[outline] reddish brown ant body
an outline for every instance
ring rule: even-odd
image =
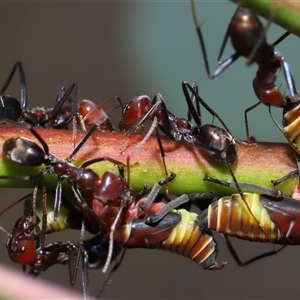
[[[56,190],[56,194],[54,214],[54,218],[57,219],[59,209],[61,201],[62,185],[62,181],[66,178],[72,181],[76,180],[78,181],[83,180],[82,176],[82,168],[78,168],[71,164],[71,160],[73,157],[80,149],[91,135],[96,129],[98,125],[93,125],[79,143],[74,148],[71,154],[64,161],[49,152],[49,147],[45,141],[34,128],[28,128],[31,132],[38,140],[41,144],[42,148],[34,142],[26,138],[18,137],[11,138],[5,141],[3,145],[3,154],[5,158],[9,160],[24,166],[36,167],[44,164],[47,166],[38,173],[40,174],[29,176],[18,176],[17,178],[26,180],[31,179],[36,179],[41,180],[45,174],[58,174],[58,181]],[[9,178],[15,178],[17,177],[5,176],[1,176],[2,179]],[[39,185],[35,184],[35,191]]]
[[[192,125],[189,119],[179,118],[169,111],[161,94],[157,93],[151,103],[149,96],[141,96],[133,99],[127,104],[123,106],[123,112],[122,117],[119,123],[119,127],[121,131],[128,131],[138,119],[139,121],[135,126],[133,132],[143,127],[148,120],[156,120],[157,126],[166,136],[175,141],[184,141],[207,151],[217,160],[226,164],[230,167],[236,161],[237,157],[235,142],[232,136],[225,130],[213,125],[202,125],[200,117],[194,106],[191,98],[195,98],[197,102],[200,102],[214,117],[218,118],[223,125],[227,128],[223,121],[219,117],[203,100],[199,95],[197,89],[197,83],[190,86],[187,82],[183,82],[182,87],[188,106],[190,114],[196,123],[196,126]],[[191,91],[191,96],[187,93]]]
[[[28,274],[36,276],[56,264],[69,265],[70,284],[74,285],[76,280],[79,260],[80,256],[82,257],[82,274],[84,297],[88,299],[88,269],[93,268],[102,268],[106,260],[109,249],[109,241],[100,234],[98,234],[90,239],[84,241],[82,236],[79,243],[69,242],[56,242],[51,244],[45,245],[45,238],[46,234],[57,232],[69,228],[82,230],[82,211],[66,198],[64,197],[57,221],[53,220],[54,198],[55,192],[43,188],[38,195],[29,194],[15,202],[0,213],[0,215],[7,211],[20,202],[24,201],[24,216],[18,219],[10,235],[0,224],[1,229],[8,235],[7,248],[8,253],[11,260],[23,266],[24,272],[26,267],[29,267]],[[119,245],[114,243],[112,259],[116,259],[123,248]],[[110,280],[113,274],[119,266],[125,253],[115,265],[109,274]],[[103,293],[109,282],[106,280],[103,285],[101,291]],[[85,230],[90,231],[89,223],[85,223]],[[33,210],[36,210],[37,218],[33,219]]]
[[[217,77],[226,69],[231,65],[241,56],[247,58],[247,65],[257,62],[258,68],[255,78],[253,80],[253,88],[259,102],[245,110],[245,119],[247,140],[250,141],[247,117],[247,113],[261,103],[268,106],[283,107],[287,104],[285,98],[281,93],[279,89],[274,83],[280,70],[283,70],[284,77],[288,88],[289,94],[293,99],[296,94],[296,90],[290,69],[284,57],[273,48],[291,33],[287,32],[272,44],[267,43],[265,35],[267,29],[271,22],[264,28],[257,16],[253,11],[245,7],[239,6],[233,16],[228,27],[218,57],[218,63],[220,66],[211,76],[208,59],[201,27],[198,23],[196,15],[194,1],[191,1],[192,5],[192,12],[194,21],[199,39],[207,73],[209,78],[213,79]],[[232,45],[236,52],[227,58],[220,60],[229,37],[231,40]]]

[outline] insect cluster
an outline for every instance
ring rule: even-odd
[[[113,97],[99,104],[89,100],[79,100],[79,83],[73,82],[67,90],[63,87],[58,90],[56,102],[52,108],[37,107],[29,109],[26,80],[22,62],[16,63],[0,91],[0,117],[3,128],[13,131],[17,127],[27,132],[32,138],[17,136],[7,138],[2,145],[3,158],[9,166],[18,164],[20,169],[30,169],[30,173],[22,175],[0,174],[0,180],[33,182],[33,191],[13,204],[24,203],[24,214],[16,222],[11,232],[1,225],[2,231],[8,236],[7,249],[10,259],[23,267],[29,275],[36,276],[56,264],[68,265],[71,285],[76,282],[79,264],[81,264],[84,299],[89,297],[89,269],[98,267],[109,274],[96,297],[101,297],[121,263],[127,248],[159,249],[178,254],[195,261],[205,270],[221,270],[227,262],[217,262],[218,247],[213,235],[214,230],[223,235],[233,257],[239,265],[244,265],[276,253],[281,249],[266,253],[242,263],[227,237],[231,236],[246,240],[284,245],[300,245],[298,214],[300,208],[298,184],[291,198],[285,197],[280,189],[273,189],[250,183],[242,183],[237,180],[234,169],[239,157],[238,144],[248,147],[253,146],[248,127],[247,113],[261,103],[268,106],[270,116],[291,147],[297,168],[280,178],[272,181],[275,186],[292,177],[299,176],[300,157],[298,120],[299,98],[289,66],[281,54],[274,47],[291,33],[288,32],[271,45],[266,42],[266,31],[255,14],[249,9],[239,6],[230,21],[219,55],[219,68],[211,75],[201,26],[198,23],[193,1],[192,12],[208,76],[213,79],[219,76],[241,56],[245,57],[248,64],[256,63],[258,68],[253,81],[253,88],[259,102],[245,111],[246,142],[235,140],[223,120],[200,96],[197,83],[182,82],[182,89],[187,109],[187,117],[178,117],[169,110],[161,93],[156,93],[152,100],[146,95],[137,96],[125,103],[119,96]],[[168,192],[180,176],[169,168],[165,143],[168,139],[175,145],[184,145],[188,150],[203,153],[209,162],[216,164],[230,176],[231,182],[205,175],[199,185],[210,182],[212,190],[180,195],[171,199]],[[146,181],[143,189],[134,189],[131,182],[132,174],[139,163],[131,158],[149,144],[153,133],[160,153],[155,159],[162,163],[164,178],[156,178],[156,183],[152,186]],[[118,150],[120,156],[94,155],[98,136],[106,134],[121,136],[124,142]],[[44,137],[51,130],[57,135],[72,136],[70,143],[73,149],[62,158],[55,155]],[[78,230],[78,240],[48,243],[47,236],[65,229]],[[12,78],[19,73],[21,85],[21,99],[17,99],[7,94]],[[221,122],[222,128],[212,124],[202,124],[200,106]],[[276,77],[282,69],[288,92],[285,96],[275,84]],[[271,113],[272,106],[283,108],[283,127],[276,122]],[[213,188],[219,185],[235,189],[234,194],[219,196]],[[236,53],[225,59],[220,59],[229,38]],[[88,147],[91,155],[79,163],[74,163],[75,158]],[[109,117],[111,110],[119,112],[120,116],[118,124],[113,124]],[[112,166],[101,175],[94,167],[103,164]],[[200,207],[201,213],[190,212],[191,202]],[[48,177],[54,178],[54,187],[48,184]],[[83,237],[86,231],[94,236],[89,239]],[[144,131],[145,135],[137,140],[137,134]],[[244,192],[243,189],[251,190],[256,192]],[[111,262],[113,267],[108,271]],[[105,109],[111,103],[111,108]]]

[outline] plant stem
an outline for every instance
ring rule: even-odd
[[[257,13],[262,16],[268,19],[271,18],[272,22],[273,22],[290,31],[296,35],[300,36],[300,1],[290,1],[286,0],[274,1],[264,1],[242,0],[230,0],[236,3],[250,8]]]
[[[126,157],[130,154],[130,185],[137,190],[141,190],[145,184],[152,185],[166,176],[163,167],[161,155],[155,137],[150,137],[145,144],[134,153],[129,154],[137,143],[142,140],[143,136],[132,136],[124,153],[119,153],[122,146],[128,141],[128,137],[118,133],[107,133],[95,132],[75,156],[71,162],[78,166],[85,160],[100,157],[111,157],[126,164]],[[233,181],[225,164],[216,162],[207,152],[193,146],[167,140],[163,138],[162,141],[166,156],[168,172],[172,171],[177,174],[177,178],[169,184],[169,193],[178,195],[186,193],[207,192],[213,189],[219,195],[229,194],[228,189],[211,183],[203,182],[203,177],[206,173],[212,177],[225,180]],[[260,143],[249,145],[238,143],[238,161],[233,167],[233,171],[238,181],[256,184],[272,188],[270,180],[279,178],[296,168],[292,151],[288,144],[272,143]],[[71,131],[47,129],[39,129],[38,131],[48,144],[51,153],[63,159],[69,156],[73,148]],[[0,149],[0,174],[15,176],[37,174],[40,168],[24,167],[8,161],[3,158],[2,149]],[[11,137],[20,136],[35,140],[29,130],[22,128],[0,127],[0,138],[3,142]],[[32,187],[34,181],[12,179],[8,180],[1,179],[0,187]],[[102,175],[105,171],[110,170],[118,172],[117,167],[109,162],[100,162],[89,166]],[[298,178],[288,180],[279,186],[287,196],[291,195],[298,179]],[[45,175],[43,182],[51,188],[55,187],[57,181],[56,176]],[[84,136],[86,132],[78,132],[76,136],[77,142]]]

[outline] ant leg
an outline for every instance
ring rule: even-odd
[[[277,52],[276,53],[279,57],[281,60],[281,62],[283,70],[284,77],[289,91],[289,95],[294,101],[298,101],[298,99],[295,99],[296,94],[297,96],[297,91],[295,85],[294,80],[292,75],[288,64],[281,55]]]
[[[155,223],[159,221],[168,213],[173,209],[176,208],[181,205],[188,202],[194,202],[198,200],[208,199],[212,199],[215,195],[213,191],[212,191],[208,193],[201,193],[189,194],[191,195],[184,194],[180,196],[168,203],[161,209],[157,212],[152,212],[150,211],[145,217],[145,222],[148,223]]]
[[[277,45],[292,33],[290,31],[286,31],[283,35],[278,38],[272,45],[275,46]]]
[[[253,143],[251,141],[249,130],[249,126],[248,119],[247,115],[249,111],[250,111],[256,107],[260,104],[261,104],[261,102],[257,102],[257,103],[248,108],[244,111],[244,116],[246,131],[246,140],[248,144],[249,144]]]
[[[182,84],[182,88],[188,105],[189,111],[197,125],[199,126],[203,125],[201,123],[200,117],[198,116],[191,99],[189,95],[187,90],[191,90],[190,91],[196,99],[196,100],[200,102],[203,106],[213,117],[218,119],[228,133],[231,134],[230,131],[224,122],[218,114],[211,108],[207,104],[199,95],[195,90],[194,88],[190,86],[190,84],[183,80]]]
[[[96,299],[102,299],[102,297],[105,291],[108,287],[109,284],[111,283],[112,279],[113,276],[121,264],[125,255],[127,249],[123,249],[122,255],[121,255],[120,259],[116,263],[106,278],[99,291],[96,296]]]
[[[103,273],[106,273],[107,270],[111,261],[113,253],[113,247],[114,237],[113,239],[114,232],[116,228],[116,225],[120,218],[121,213],[124,207],[124,202],[121,202],[118,213],[110,229],[109,242],[109,246],[108,255],[104,266],[102,270]]]
[[[176,174],[172,172],[171,173],[169,177],[165,179],[165,178],[162,179],[157,183],[153,186],[149,194],[145,203],[140,206],[140,210],[142,211],[146,211],[155,200],[160,191],[162,186],[173,180],[176,176]]]
[[[19,72],[21,85],[21,109],[24,110],[26,109],[27,105],[27,87],[26,83],[25,74],[21,60],[15,63],[15,64],[4,85],[0,91],[0,98],[2,106],[4,107],[3,99],[2,97],[10,83],[14,75],[17,68],[19,68]]]
[[[90,165],[95,163],[104,161],[108,161],[116,165],[124,167],[125,165],[125,164],[117,160],[113,159],[109,157],[101,157],[93,159],[92,159],[85,161],[81,166],[80,164],[80,168],[84,168]]]
[[[57,221],[60,208],[61,204],[62,188],[62,184],[63,178],[59,176],[58,175],[58,180],[56,188],[55,198],[54,207],[54,215],[53,217],[54,221]]]
[[[245,266],[257,261],[263,258],[274,255],[278,253],[286,247],[286,245],[281,246],[279,249],[267,252],[259,255],[255,257],[244,262],[242,262],[237,254],[230,241],[227,235],[221,234],[228,249],[235,261],[239,266]]]
[[[223,41],[222,44],[218,57],[218,63],[220,66],[211,76],[210,69],[208,59],[208,57],[206,49],[203,35],[201,29],[202,24],[199,25],[198,21],[197,20],[195,8],[194,1],[191,1],[193,18],[197,33],[200,44],[201,49],[204,61],[207,74],[210,79],[213,79],[217,77],[226,69],[232,64],[233,64],[235,60],[240,57],[240,54],[236,53],[235,53],[229,57],[223,60],[220,60],[229,37],[229,31],[228,27]]]
[[[81,229],[79,247],[73,247],[72,248],[73,244],[70,245],[69,256],[69,269],[70,283],[72,286],[75,285],[79,266],[80,255],[82,258],[82,279],[83,289],[84,299],[89,299],[88,288],[89,290],[88,265],[88,256],[87,252],[84,248],[83,245],[83,241],[85,229],[85,221],[83,217],[81,224]]]

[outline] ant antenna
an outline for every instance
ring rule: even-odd
[[[113,252],[113,236],[116,226],[117,222],[119,221],[122,210],[124,206],[124,202],[121,202],[120,208],[116,217],[110,229],[109,243],[109,247],[108,254],[105,264],[102,270],[103,273],[106,273],[107,270],[111,261],[112,256]]]

